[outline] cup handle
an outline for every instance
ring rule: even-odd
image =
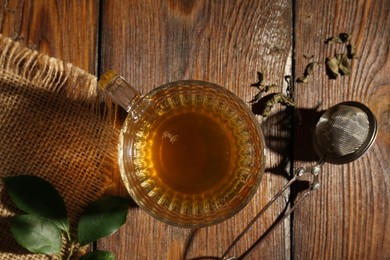
[[[123,77],[119,75],[114,71],[110,70],[103,74],[100,79],[98,83],[98,87],[108,95],[112,100],[112,101],[120,106],[128,112],[129,112],[134,104],[139,100],[141,96],[140,92],[131,86]]]

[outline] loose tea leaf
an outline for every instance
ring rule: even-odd
[[[345,43],[350,41],[351,37],[351,35],[347,33],[340,33],[339,36],[338,36],[342,43]]]
[[[312,75],[313,73],[314,66],[320,64],[317,62],[309,62],[305,68],[305,70],[303,76],[299,77],[296,81],[298,83],[307,83],[308,81],[308,77]]]
[[[96,251],[92,251],[83,256],[78,259],[80,260],[115,260],[115,257],[111,252],[99,250],[94,250]]]
[[[350,75],[351,71],[351,64],[348,58],[347,54],[337,54],[336,57],[338,61],[338,65],[340,74],[345,75]]]
[[[121,197],[111,196],[107,196],[96,201],[92,203],[85,209],[80,218],[78,226],[78,240],[81,246],[83,246],[96,240],[103,237],[110,235],[115,232],[126,222],[127,212],[129,205],[129,200]]]
[[[46,218],[41,217],[32,215],[19,215],[11,218],[11,232],[16,240],[21,246],[25,248],[31,252],[41,254],[56,254],[60,253],[61,249],[61,234],[60,230],[53,222]]]
[[[36,176],[21,175],[19,176],[9,177],[5,178],[5,185],[12,200],[18,208],[29,214],[47,218],[51,220],[57,227],[66,232],[69,238],[69,223],[67,217],[67,213],[64,201],[55,188],[48,182],[41,178]]]
[[[339,60],[335,57],[328,58],[330,57],[326,58],[326,63],[325,61],[326,67],[326,72],[327,74],[330,79],[335,79],[338,77],[339,73]]]
[[[259,88],[258,89],[264,85],[264,73],[260,72],[257,72],[258,80],[258,82],[250,85],[253,87]]]
[[[308,81],[308,77],[306,76],[302,76],[300,77],[295,81],[298,83],[307,83]]]
[[[295,106],[293,100],[287,96],[281,93],[272,93],[267,95],[263,97],[263,94],[266,93],[272,89],[279,86],[275,84],[264,85],[264,74],[258,71],[258,77],[259,81],[257,83],[250,85],[257,87],[259,91],[252,100],[251,103],[257,103],[260,108],[260,114],[265,117],[269,115],[274,105],[278,103],[287,106]],[[292,87],[291,84],[291,76],[285,76],[285,80],[287,84],[287,91],[290,92]]]
[[[328,57],[325,62],[326,64],[326,73],[330,79],[336,79],[340,75],[342,76],[351,74],[351,60],[357,57],[356,50],[356,46],[350,43],[351,37],[348,33],[340,33],[338,36],[327,39],[326,43],[339,43],[344,44],[346,49],[346,53],[341,53],[337,54],[333,57]]]
[[[258,93],[255,96],[250,102],[250,103],[254,103],[259,101],[263,95],[265,93],[266,93],[272,89],[278,87],[277,85],[273,84],[269,85],[267,85],[260,88]]]
[[[262,98],[259,102],[263,103],[262,112],[261,110],[261,115],[265,117],[269,116],[273,107],[277,104],[281,104],[288,107],[295,107],[295,105],[292,99],[281,93],[272,93]]]
[[[326,40],[325,43],[328,44],[333,44],[337,43],[342,44],[349,42],[352,36],[347,33],[341,33],[337,36],[331,37]]]

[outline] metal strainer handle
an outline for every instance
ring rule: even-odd
[[[252,220],[240,234],[236,238],[225,252],[222,257],[223,260],[243,259],[253,253],[254,250],[263,243],[268,236],[286,219],[303,200],[310,192],[319,188],[319,182],[318,177],[321,169],[322,162],[313,167],[307,168],[301,167],[296,169],[292,179],[286,184],[282,188],[261,210]],[[235,257],[227,257],[231,251],[238,242],[254,224],[274,202],[296,181],[306,173],[312,173],[312,180],[309,186],[306,190],[302,191],[300,196],[284,215],[277,220],[259,239],[255,241],[253,245],[237,258]]]

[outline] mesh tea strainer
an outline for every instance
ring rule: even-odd
[[[311,191],[319,188],[319,175],[321,171],[321,165],[326,162],[333,164],[343,164],[348,163],[362,156],[373,144],[377,133],[377,124],[374,114],[364,105],[357,102],[344,102],[336,105],[327,110],[320,118],[316,126],[313,138],[314,148],[320,159],[315,166],[307,168],[303,167],[296,169],[292,178],[268,203],[253,219],[228,248],[221,258],[222,260],[243,259],[251,254],[268,236],[273,230],[287,218],[296,207]],[[312,179],[309,188],[303,191],[286,213],[278,218],[275,222],[248,250],[238,257],[228,257],[228,255],[237,243],[270,206],[277,199],[300,177],[306,173],[312,173]]]

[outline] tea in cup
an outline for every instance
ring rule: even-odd
[[[264,171],[264,137],[255,117],[243,101],[225,88],[204,81],[186,80],[169,83],[153,90],[146,95],[142,95],[115,72],[109,71],[100,78],[99,87],[116,103],[129,112],[120,134],[118,159],[121,176],[130,195],[139,206],[156,218],[169,224],[186,227],[202,227],[218,223],[234,215],[248,203],[256,191]]]

